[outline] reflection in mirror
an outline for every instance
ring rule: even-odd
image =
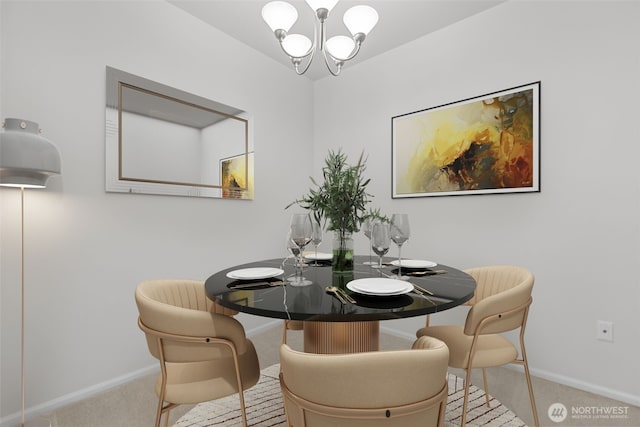
[[[166,86],[107,66],[106,145],[106,191],[121,192],[246,199],[253,199],[253,143],[250,137],[250,120],[244,111]]]

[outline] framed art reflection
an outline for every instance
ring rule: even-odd
[[[222,191],[222,198],[239,199],[246,199],[251,200],[254,198],[253,189],[253,169],[254,153],[250,152],[247,156],[243,154],[220,160],[220,164]]]
[[[454,195],[529,192],[540,192],[539,160],[540,144],[540,81],[407,114],[392,117],[392,198],[401,198]]]

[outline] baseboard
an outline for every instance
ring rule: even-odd
[[[28,420],[39,417],[47,419],[46,415],[66,406],[86,399],[144,376],[159,372],[159,365],[155,362],[153,365],[115,378],[68,394],[33,407],[25,409],[25,420]],[[20,412],[16,412],[0,419],[0,427],[12,427],[20,424],[21,418]]]
[[[540,378],[594,394],[612,399],[635,406],[640,406],[640,396],[627,393],[590,383],[574,378],[539,369],[530,368],[531,375]],[[523,370],[520,366],[510,365],[511,368]]]
[[[560,384],[580,390],[588,392],[619,401],[636,406],[640,406],[640,396],[601,386],[570,377],[544,370],[530,367],[530,371],[533,376],[537,377]],[[412,343],[415,339],[415,335],[389,328],[381,327],[381,331],[390,335],[409,340]],[[523,368],[518,365],[507,365],[506,368],[517,370],[523,372]]]

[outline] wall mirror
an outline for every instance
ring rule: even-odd
[[[253,199],[253,144],[250,118],[245,111],[167,86],[111,67],[106,67],[106,192],[118,192],[243,199]]]

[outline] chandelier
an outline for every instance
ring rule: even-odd
[[[320,51],[327,67],[332,75],[338,76],[345,62],[354,58],[360,50],[361,45],[370,31],[374,28],[378,20],[378,14],[372,7],[363,5],[354,6],[346,11],[343,18],[344,24],[353,36],[335,36],[326,41],[325,21],[338,0],[305,0],[315,13],[313,42],[307,37],[301,34],[287,34],[298,18],[298,14],[295,7],[284,1],[273,1],[265,5],[262,10],[262,18],[272,30],[278,40],[283,51],[291,60],[297,74],[302,76],[308,69],[316,51]]]

